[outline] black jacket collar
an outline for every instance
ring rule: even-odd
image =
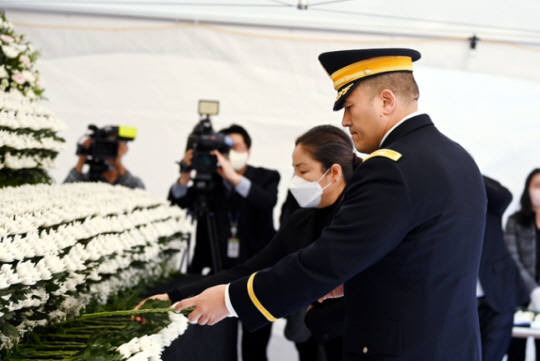
[[[430,118],[427,114],[421,114],[408,119],[393,130],[383,142],[380,148],[384,148],[396,141],[398,139],[410,132],[429,125],[433,126],[433,123]]]

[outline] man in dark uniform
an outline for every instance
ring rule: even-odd
[[[437,130],[428,115],[417,112],[418,89],[412,75],[412,62],[420,58],[418,51],[407,49],[364,49],[324,53],[319,58],[339,93],[333,110],[345,109],[342,124],[349,129],[356,147],[361,153],[371,153],[355,171],[341,208],[319,239],[306,248],[285,258],[273,267],[226,285],[215,286],[192,298],[181,301],[176,308],[196,307],[189,317],[190,321],[211,325],[228,316],[237,314],[248,329],[255,329],[320,299],[345,295],[345,322],[343,340],[343,360],[400,360],[475,361],[481,359],[476,287],[486,212],[486,199],[483,181],[479,169],[466,151]]]

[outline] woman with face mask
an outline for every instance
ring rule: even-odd
[[[508,218],[504,236],[506,245],[512,257],[516,262],[520,271],[522,278],[530,293],[531,302],[524,306],[535,312],[540,312],[540,169],[534,169],[528,176],[526,180],[524,190],[520,199],[520,209]],[[521,361],[525,360],[526,350],[526,338],[512,338],[508,353],[508,361]],[[540,360],[540,340],[535,340],[536,352],[536,360]]]
[[[182,285],[166,294],[157,295],[152,297],[176,302],[199,293],[212,286],[227,283],[262,269],[272,266],[286,256],[308,246],[319,237],[324,227],[329,225],[344,198],[346,185],[353,173],[354,169],[361,161],[355,154],[351,138],[341,129],[332,125],[321,125],[313,128],[297,138],[292,156],[292,163],[295,174],[290,184],[289,189],[302,208],[297,210],[291,214],[276,235],[264,249],[244,263],[235,267],[204,279],[187,285]],[[231,158],[231,163],[235,162],[235,153]],[[137,307],[142,306],[143,302]]]

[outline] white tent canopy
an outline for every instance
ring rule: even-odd
[[[415,74],[421,90],[420,110],[429,113],[439,128],[471,152],[484,173],[506,185],[514,195],[513,212],[527,173],[539,164],[540,96],[540,25],[536,20],[539,14],[537,1],[520,1],[509,6],[501,1],[491,1],[488,9],[478,1],[441,1],[434,10],[420,2],[370,2],[348,1],[322,3],[308,2],[308,10],[298,10],[294,1],[235,1],[233,6],[216,1],[205,1],[203,5],[185,2],[115,1],[87,1],[0,1],[10,21],[42,52],[38,67],[46,81],[47,105],[71,126],[64,135],[68,147],[58,158],[59,168],[51,173],[60,183],[75,162],[75,143],[89,124],[120,124],[137,126],[139,133],[126,158],[127,168],[141,177],[151,192],[165,196],[178,174],[176,163],[183,154],[187,136],[198,120],[197,103],[199,99],[220,100],[220,114],[213,118],[214,128],[219,129],[234,122],[245,126],[253,138],[251,164],[277,169],[282,175],[279,197],[283,200],[292,171],[290,156],[296,137],[314,125],[328,123],[340,125],[341,113],[331,112],[335,91],[316,58],[321,52],[340,49],[370,47],[411,47],[419,50],[423,56],[415,65]],[[473,51],[469,39],[474,36],[480,39]]]

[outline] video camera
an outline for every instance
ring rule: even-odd
[[[131,141],[135,139],[137,134],[137,129],[133,127],[121,126],[108,126],[100,128],[94,125],[88,125],[90,132],[87,136],[93,140],[89,148],[85,148],[82,144],[78,143],[77,146],[76,155],[87,155],[86,164],[89,164],[90,168],[89,174],[92,181],[96,181],[101,178],[101,174],[109,169],[106,159],[116,158],[118,154],[118,145],[120,141]]]
[[[210,116],[218,114],[219,104],[217,101],[200,100],[198,112],[202,118],[196,125],[188,137],[186,150],[193,149],[192,166],[181,170],[183,171],[195,169],[197,174],[194,180],[194,185],[197,190],[208,192],[212,190],[213,186],[212,181],[212,175],[217,172],[217,157],[209,152],[217,150],[221,153],[227,153],[233,145],[233,139],[227,135],[215,132],[212,127]]]
[[[200,100],[198,111],[201,119],[196,125],[188,137],[186,151],[193,148],[193,155],[190,168],[181,160],[180,167],[181,172],[186,172],[195,169],[197,174],[193,180],[193,187],[196,196],[194,206],[195,216],[206,214],[209,210],[209,206],[208,202],[212,195],[212,191],[214,188],[213,176],[217,173],[217,157],[210,152],[217,149],[220,153],[227,153],[233,145],[233,141],[230,136],[220,133],[216,133],[212,127],[210,116],[218,114],[219,106],[219,102],[215,101]]]

